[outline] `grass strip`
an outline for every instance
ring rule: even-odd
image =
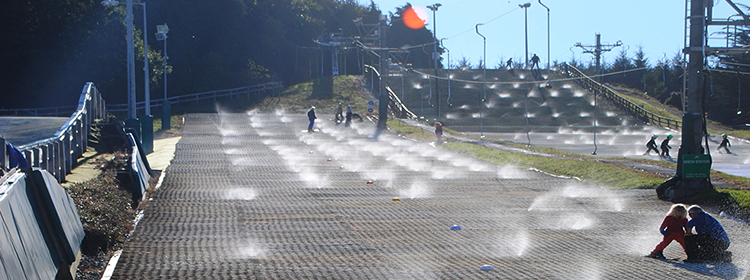
[[[563,158],[553,158],[503,151],[469,143],[449,143],[441,146],[449,150],[500,165],[510,165],[521,168],[533,168],[553,175],[578,178],[583,181],[616,189],[653,189],[660,185],[666,178],[643,171],[626,169],[617,165],[587,160]]]

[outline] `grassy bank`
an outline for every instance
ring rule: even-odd
[[[558,157],[546,157],[498,150],[471,143],[447,143],[441,147],[455,152],[500,165],[510,165],[525,169],[535,169],[553,175],[578,178],[584,181],[617,189],[648,188],[655,188],[667,179],[663,176],[631,169],[625,169],[620,166],[596,161],[592,159],[585,159],[581,157],[571,157],[572,154],[547,148],[535,149],[546,153],[551,152]],[[426,141],[435,141],[433,132],[417,127],[410,126],[398,121],[393,120],[388,122],[389,127],[392,132],[406,137]]]
[[[552,155],[552,157],[544,157],[503,151],[469,143],[449,143],[442,146],[446,149],[497,164],[512,165],[521,168],[532,168],[543,172],[560,176],[575,177],[587,182],[615,189],[650,188],[656,188],[668,178],[651,173],[603,162],[589,156],[575,154],[550,148],[538,147],[526,147],[520,144],[508,144],[514,147],[545,154]],[[737,207],[750,210],[750,182],[750,178],[735,176],[712,170],[712,178],[722,180],[736,186],[739,190],[721,189],[717,191],[730,195],[727,202]],[[408,125],[396,120],[389,120],[388,125],[391,133],[414,139],[425,141],[435,141],[434,131]],[[662,161],[647,161],[648,164],[662,165],[671,168],[675,168],[676,164]],[[445,132],[460,136],[458,132],[446,130]]]
[[[468,143],[447,143],[443,147],[452,151],[470,156],[500,165],[510,165],[527,169],[536,169],[543,172],[559,176],[574,177],[583,181],[616,189],[651,188],[655,188],[667,178],[654,174],[633,169],[625,169],[621,166],[589,160],[562,158],[546,157],[503,151]]]

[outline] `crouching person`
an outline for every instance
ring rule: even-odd
[[[688,214],[691,218],[688,222],[686,226],[685,245],[686,253],[688,257],[684,262],[699,262],[710,261],[731,262],[731,252],[726,251],[730,245],[730,241],[723,227],[714,217],[703,211],[701,207],[694,205],[688,209]],[[694,227],[697,234],[691,233]]]

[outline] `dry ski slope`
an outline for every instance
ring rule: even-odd
[[[748,265],[748,225],[719,216],[733,240],[734,264],[687,264],[643,258],[662,239],[657,229],[670,205],[654,198],[653,190],[617,191],[507,166],[496,166],[425,144],[386,134],[373,141],[374,124],[356,123],[351,127],[337,126],[330,121],[319,120],[319,132],[307,134],[305,114],[251,112],[244,114],[187,114],[183,138],[178,144],[173,163],[167,168],[163,186],[158,190],[124,249],[112,279],[550,279],[667,278],[678,279],[745,278]],[[664,252],[669,258],[685,257],[676,243]],[[495,270],[481,271],[482,265],[491,265]]]

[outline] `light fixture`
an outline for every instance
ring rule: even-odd
[[[105,6],[112,7],[116,6],[120,4],[119,1],[113,0],[104,0],[100,2],[102,3],[101,4]]]

